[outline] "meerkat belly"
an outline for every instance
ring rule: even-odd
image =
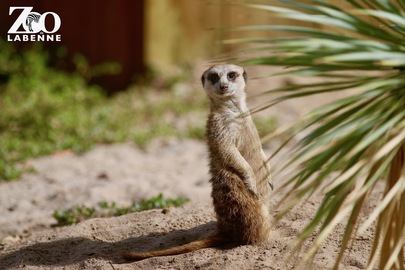
[[[212,195],[214,207],[218,222],[218,229],[220,233],[237,243],[242,244],[258,244],[268,239],[269,230],[268,219],[268,211],[264,204],[259,200],[253,198],[237,175],[229,171],[224,170],[215,174],[216,175],[212,180]]]
[[[237,142],[237,147],[241,154],[251,167],[256,177],[256,184],[259,191],[262,196],[269,196],[270,190],[268,183],[269,172],[268,172],[262,152],[262,148],[261,144],[260,139],[256,131],[248,127],[245,127],[245,136],[239,138]]]

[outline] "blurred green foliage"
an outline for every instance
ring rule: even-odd
[[[5,41],[0,41],[1,52],[0,57],[0,77],[2,78],[0,86],[0,178],[9,179],[19,178],[21,170],[16,166],[16,162],[35,156],[49,154],[58,149],[73,149],[77,151],[87,150],[91,144],[92,131],[83,127],[90,126],[97,127],[99,115],[90,114],[92,108],[103,100],[103,95],[101,90],[95,86],[89,86],[83,77],[76,73],[64,72],[48,67],[49,55],[41,47],[35,46],[30,49],[18,50]]]
[[[255,125],[261,138],[275,131],[278,126],[277,118],[273,116],[271,117],[266,117],[268,118],[261,117],[257,117],[253,119]]]
[[[53,216],[57,221],[57,225],[59,226],[63,226],[75,224],[86,219],[88,219],[94,216],[96,209],[83,206],[75,206],[66,210],[58,210],[54,211]]]
[[[57,225],[62,226],[75,224],[86,219],[97,217],[107,217],[124,215],[130,213],[143,211],[153,209],[160,209],[170,207],[176,207],[180,206],[189,201],[189,199],[185,197],[179,197],[174,199],[166,198],[161,194],[158,195],[149,199],[143,199],[139,202],[136,202],[131,205],[127,207],[118,207],[114,202],[110,203],[106,201],[99,202],[97,209],[92,207],[79,206],[75,206],[65,210],[57,209],[59,210],[54,211],[53,217],[58,221]]]
[[[158,99],[148,94],[154,89],[139,86],[108,99],[100,87],[87,83],[93,76],[116,72],[120,69],[114,64],[101,65],[96,67],[90,67],[85,58],[78,56],[74,57],[76,71],[71,73],[59,70],[50,66],[51,58],[49,52],[38,46],[34,46],[27,49],[17,49],[7,42],[0,40],[0,121],[0,181],[20,178],[22,172],[31,169],[21,163],[28,158],[49,154],[66,149],[71,149],[77,152],[82,152],[90,149],[94,144],[133,141],[138,145],[143,146],[156,136],[189,136],[202,137],[201,133],[190,132],[179,129],[171,122],[164,119],[164,115],[169,114],[173,116],[204,108],[206,102],[201,102],[198,98],[179,96],[174,86],[170,91],[162,91],[157,93]],[[62,49],[57,51],[56,57],[58,61],[62,61],[66,52]],[[202,124],[198,123],[190,130],[198,130]]]

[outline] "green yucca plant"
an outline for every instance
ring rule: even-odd
[[[271,100],[265,108],[286,100],[317,94],[349,90],[351,95],[319,108],[306,117],[302,129],[305,135],[296,145],[288,166],[296,168],[295,172],[284,185],[290,188],[284,201],[290,202],[285,211],[281,211],[280,218],[299,201],[308,197],[316,191],[323,191],[324,198],[315,216],[298,235],[297,247],[301,247],[309,236],[316,235],[303,260],[310,260],[324,241],[332,232],[338,223],[347,224],[342,237],[341,248],[333,269],[337,269],[344,252],[349,246],[355,235],[371,226],[376,226],[374,240],[369,259],[367,269],[404,269],[403,251],[405,234],[405,28],[405,0],[346,0],[350,7],[340,8],[335,1],[318,0],[302,2],[298,1],[278,1],[276,7],[272,1],[268,4],[243,3],[244,6],[271,12],[271,16],[279,16],[291,19],[291,25],[245,26],[233,30],[238,31],[261,30],[293,32],[295,37],[272,39],[243,39],[227,41],[266,44],[256,50],[261,56],[242,59],[245,64],[254,64],[289,67],[279,74],[303,75],[327,78],[331,81],[309,84],[293,85],[270,91],[263,94],[281,93],[281,97]],[[386,189],[380,201],[365,222],[361,222],[361,210],[377,183],[385,182]],[[302,26],[304,22],[312,26]]]

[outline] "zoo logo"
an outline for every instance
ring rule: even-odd
[[[34,7],[10,7],[9,12],[10,16],[14,11],[19,9],[23,11],[21,13],[14,23],[9,29],[8,34],[33,34],[41,32],[41,31],[48,34],[54,33],[58,31],[61,25],[61,20],[57,13],[52,12],[48,12],[41,14],[37,12],[31,12]],[[49,15],[53,16],[54,20],[54,26],[52,30],[47,30],[45,23],[46,17]],[[24,30],[19,30],[22,25]]]

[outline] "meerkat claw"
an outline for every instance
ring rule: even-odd
[[[274,186],[272,182],[270,182],[272,181],[268,182],[269,186],[270,186],[271,190],[274,190]]]

